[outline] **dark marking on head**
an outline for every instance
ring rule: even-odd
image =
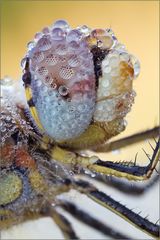
[[[27,101],[29,107],[34,107],[35,105],[32,98],[31,99]]]
[[[36,124],[31,114],[29,109],[23,109],[24,117],[27,123],[31,126],[33,131],[38,135],[41,137],[42,137],[41,133],[40,133],[39,129]]]
[[[26,59],[25,67],[24,70],[27,71],[29,71],[29,62],[30,60],[28,56]]]
[[[100,47],[96,46],[94,46],[91,50],[91,51],[93,55],[94,68],[96,79],[96,87],[98,87],[99,81],[98,83],[99,77],[103,76],[102,75],[102,62],[107,54],[108,52],[108,50],[101,49]]]
[[[30,60],[27,56],[24,70],[24,75],[22,77],[23,83],[24,81],[25,87],[26,87],[31,84],[31,75],[29,67],[29,62]]]
[[[23,83],[24,81],[25,87],[26,87],[31,84],[31,73],[29,72],[25,72],[22,77]]]

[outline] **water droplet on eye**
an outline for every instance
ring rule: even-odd
[[[122,43],[117,43],[114,48],[117,50],[121,51],[125,51],[126,49],[125,45],[121,44]]]
[[[111,48],[114,42],[113,41],[112,37],[110,36],[104,36],[102,41],[103,41],[104,48],[108,48],[107,49]]]
[[[97,47],[101,47],[100,48],[103,46],[103,42],[100,40],[98,40],[97,43]]]
[[[67,98],[67,102],[71,102],[71,98]]]
[[[80,31],[76,30],[71,30],[66,37],[67,42],[73,42],[71,41],[79,42],[82,38],[82,33]]]
[[[109,87],[109,81],[105,80],[107,81],[102,81],[102,86],[105,88]]]
[[[137,78],[140,72],[140,63],[136,57],[132,55],[130,55],[130,60],[133,66],[134,70],[134,78]]]
[[[99,39],[99,37],[104,36],[106,35],[106,31],[103,29],[95,29],[91,32],[91,36],[96,38]]]
[[[75,107],[71,105],[71,106],[68,107],[68,111],[71,113],[72,113],[77,109]]]
[[[57,88],[57,84],[52,82],[50,86],[51,86],[52,89],[56,89]]]
[[[111,55],[111,57],[109,59],[109,65],[114,68],[118,67],[119,63],[119,58],[115,55]]]
[[[38,71],[39,75],[44,76],[46,76],[48,74],[48,70],[44,67],[42,65],[42,67],[38,69]]]
[[[84,36],[88,36],[90,34],[91,30],[91,29],[86,26],[86,25],[82,25],[84,26],[81,26],[77,28]]]
[[[110,73],[111,69],[111,67],[110,66],[106,66],[106,68],[105,66],[103,71],[106,73]]]
[[[65,96],[69,93],[69,89],[64,85],[63,85],[59,87],[58,91],[61,96]]]
[[[63,40],[65,37],[65,35],[64,31],[60,28],[54,28],[52,31],[52,36],[53,40]]]
[[[95,38],[101,42],[98,42],[99,45],[97,46],[100,47],[107,48],[108,49],[112,47],[113,43],[113,41],[112,36],[111,36],[106,33],[108,32],[103,29],[96,29],[92,31],[91,34],[91,40],[93,37],[93,39]]]
[[[61,45],[58,45],[56,49],[56,53],[60,55],[65,55],[66,54],[68,50],[64,44],[59,44]]]
[[[59,74],[61,78],[62,77],[64,79],[70,79],[74,74],[74,72],[72,68],[67,66],[63,66],[65,67],[61,67]]]
[[[44,36],[38,41],[37,46],[41,51],[45,51],[50,49],[52,45],[51,41],[48,35]]]
[[[111,35],[113,34],[114,36],[114,33],[112,29],[111,28],[107,28],[106,31],[108,33]]]
[[[120,53],[120,60],[122,61],[126,61],[127,63],[130,59],[130,57],[128,53],[127,52],[124,52]]]
[[[81,40],[80,45],[81,49],[83,50],[87,48],[88,48],[88,44],[86,40]]]
[[[26,62],[27,58],[26,57],[22,59],[21,62],[21,66],[24,70]]]
[[[6,127],[4,126],[1,127],[1,132],[5,132],[6,131]]]
[[[11,117],[9,116],[7,116],[6,119],[7,122],[10,122],[11,121]]]
[[[75,55],[71,55],[68,61],[68,63],[71,67],[75,67],[79,65],[80,63],[80,62],[79,58]]]
[[[69,27],[68,23],[64,20],[59,20],[55,22],[53,26],[55,28],[60,28],[65,30],[69,30],[70,27]]]
[[[33,49],[35,46],[35,42],[31,41],[27,44],[27,47],[29,51]]]
[[[49,65],[56,65],[58,61],[58,57],[56,55],[50,54],[46,57],[46,63]]]
[[[37,41],[41,38],[43,34],[41,32],[37,32],[34,37],[34,40]]]
[[[68,47],[73,50],[76,49],[80,48],[79,47],[79,44],[75,41],[71,41],[70,43],[69,41]]]
[[[44,83],[47,85],[51,85],[51,84],[53,80],[51,76],[47,75],[44,80]]]
[[[44,58],[44,56],[43,52],[36,52],[35,54],[34,52],[33,59],[33,60],[37,62],[41,62]]]
[[[42,34],[47,34],[51,31],[50,30],[48,27],[44,27],[46,28],[43,28],[42,32],[44,33]]]
[[[66,58],[61,56],[59,58],[60,63],[61,62],[65,62],[66,60]]]

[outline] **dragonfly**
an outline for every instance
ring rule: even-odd
[[[160,158],[159,147],[159,140],[155,139],[155,146],[151,145],[152,153],[150,158],[146,152],[149,163],[145,166],[139,166],[136,162],[137,154],[134,162],[120,161],[103,161],[95,154],[99,152],[109,152],[151,138],[157,138],[159,131],[159,126],[116,141],[110,139],[125,130],[127,124],[125,118],[127,114],[131,109],[136,94],[133,88],[133,80],[138,77],[140,70],[140,63],[117,39],[114,33],[110,28],[104,29],[91,29],[84,25],[75,29],[71,28],[65,20],[58,20],[50,27],[46,27],[40,32],[36,34],[34,40],[28,43],[28,50],[21,63],[23,70],[23,75],[20,81],[21,87],[17,89],[14,82],[7,79],[1,80],[2,91],[1,102],[1,160],[0,183],[1,188],[0,195],[0,230],[5,229],[22,222],[48,216],[54,220],[66,239],[79,239],[76,231],[64,214],[60,213],[59,208],[63,209],[85,224],[114,239],[132,239],[128,234],[112,228],[104,222],[97,219],[65,198],[59,198],[61,194],[66,193],[73,189],[85,195],[93,201],[116,214],[123,219],[156,239],[159,238],[159,225],[148,220],[105,193],[89,181],[90,178],[112,186],[124,192],[132,191],[137,194],[146,190],[151,184],[141,188],[137,186],[130,188],[130,181],[145,181],[150,179],[158,164]],[[86,154],[86,150],[92,150],[95,155],[91,156]],[[126,179],[125,184],[121,179]]]

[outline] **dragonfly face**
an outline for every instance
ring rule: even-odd
[[[30,62],[30,85],[26,81],[27,95],[28,105],[36,112],[33,117],[38,123],[42,130],[53,139],[59,142],[74,139],[82,135],[89,127],[92,123],[99,124],[107,124],[112,121],[119,119],[119,128],[124,129],[125,124],[124,119],[125,115],[129,112],[134,99],[135,93],[132,88],[132,80],[139,74],[139,62],[131,55],[127,51],[117,40],[111,29],[99,29],[91,30],[85,26],[80,27],[75,29],[71,29],[66,21],[58,20],[52,27],[43,29],[36,37],[34,41],[29,43],[27,56]]]

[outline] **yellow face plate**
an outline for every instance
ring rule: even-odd
[[[35,122],[40,130],[44,130],[44,129],[40,122],[37,111],[35,106],[29,106],[30,112]],[[32,98],[32,91],[30,86],[27,86],[25,89],[26,97],[28,103]]]

